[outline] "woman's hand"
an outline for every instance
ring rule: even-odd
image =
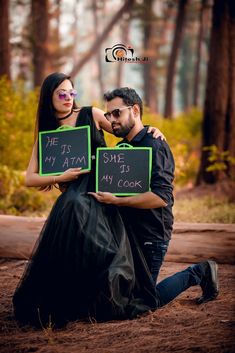
[[[62,174],[60,175],[55,177],[55,182],[57,183],[61,183],[70,181],[75,180],[82,174],[84,174],[90,172],[86,170],[84,171],[81,169],[83,168],[71,168],[67,170]]]
[[[153,137],[153,138],[157,138],[159,137],[162,139],[160,140],[165,140],[166,142],[166,138],[163,134],[159,129],[155,127],[149,126],[148,129],[147,133],[148,131],[148,133],[152,133]]]

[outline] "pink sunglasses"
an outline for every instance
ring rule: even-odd
[[[77,95],[77,91],[76,90],[64,91],[60,90],[62,91],[58,91],[57,94],[59,99],[61,100],[65,100],[69,98],[70,96],[73,99],[75,99]]]

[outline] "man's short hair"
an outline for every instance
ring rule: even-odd
[[[127,87],[121,87],[123,88],[118,88],[113,90],[113,91],[106,92],[104,95],[104,99],[107,101],[111,101],[113,99],[117,97],[122,98],[124,103],[128,106],[132,106],[135,104],[139,105],[140,111],[140,117],[142,118],[143,109],[143,105],[142,101],[140,97],[134,89]]]

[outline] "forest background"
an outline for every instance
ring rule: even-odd
[[[177,221],[235,223],[235,190],[234,186],[235,170],[235,5],[233,0],[116,0],[69,0],[0,0],[0,205],[0,214],[46,216],[59,193],[56,189],[51,192],[40,192],[34,188],[25,188],[24,176],[31,153],[34,137],[34,126],[40,85],[47,74],[56,71],[61,71],[71,75],[78,93],[78,105],[94,105],[104,109],[103,92],[118,87],[127,86],[135,88],[144,100],[144,123],[158,127],[165,135],[174,155],[176,164],[175,192],[176,198],[174,213]],[[106,133],[107,145],[114,146],[118,139]]]

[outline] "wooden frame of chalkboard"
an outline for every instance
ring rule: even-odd
[[[39,173],[41,176],[52,175],[59,175],[69,168],[77,168],[81,167],[83,171],[89,171],[91,167],[90,133],[90,126],[87,125],[79,127],[73,127],[66,125],[64,125],[55,130],[52,130],[39,132]]]
[[[122,144],[114,148],[97,148],[96,157],[96,191],[110,192],[115,195],[120,196],[136,195],[145,192],[150,191],[150,185],[152,165],[152,147],[133,147],[128,144]]]

